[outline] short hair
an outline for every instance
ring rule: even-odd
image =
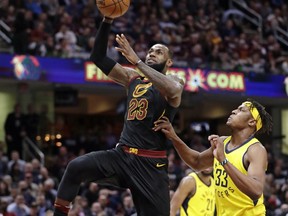
[[[172,59],[174,54],[173,55],[173,51],[170,49],[169,48],[166,44],[160,43],[157,44],[160,45],[166,48],[167,49],[169,58]],[[155,43],[154,45],[156,45]]]
[[[162,45],[167,48],[168,52],[168,55],[170,59],[172,59],[174,54],[172,50],[170,49],[169,48],[167,45],[163,44]]]
[[[247,101],[251,102],[251,106],[250,109],[253,109],[255,107],[258,111],[262,122],[262,126],[259,131],[256,132],[258,133],[265,133],[270,134],[268,133],[272,132],[273,125],[273,121],[271,116],[265,109],[265,107],[258,102],[250,98],[248,98]]]

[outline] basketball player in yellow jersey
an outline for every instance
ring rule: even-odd
[[[167,118],[163,118],[155,122],[156,126],[152,129],[156,131],[160,130],[165,134],[167,138],[171,140],[178,153],[187,164],[195,170],[202,170],[213,165],[216,194],[216,210],[218,216],[264,216],[266,211],[263,202],[263,190],[265,182],[265,173],[267,166],[267,152],[263,145],[253,136],[257,133],[272,131],[272,119],[263,106],[254,100],[247,100],[241,104],[238,108],[232,111],[226,123],[231,129],[231,136],[225,136],[211,135],[207,138],[211,142],[211,147],[201,153],[191,149],[177,136],[171,124]]]
[[[215,209],[215,193],[214,182],[212,176],[211,177],[212,172],[212,168],[208,168],[200,172],[193,172],[183,178],[180,183],[171,200],[170,216],[175,216],[180,208],[180,216],[213,216]]]

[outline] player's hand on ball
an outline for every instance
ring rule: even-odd
[[[134,50],[133,50],[124,34],[119,35],[118,33],[116,36],[116,40],[119,46],[114,48],[121,53],[130,63],[134,65],[138,62],[139,58],[136,54]]]

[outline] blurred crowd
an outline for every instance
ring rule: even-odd
[[[43,104],[39,113],[28,105],[26,112],[22,111],[20,105],[16,104],[13,111],[7,115],[6,125],[9,118],[10,123],[16,125],[20,120],[18,132],[23,134],[22,138],[27,137],[34,140],[36,145],[45,153],[45,160],[43,164],[38,157],[24,158],[19,149],[10,149],[10,154],[6,153],[9,148],[9,141],[0,142],[0,214],[8,216],[28,216],[35,215],[40,216],[53,215],[53,204],[56,196],[58,185],[69,162],[76,157],[87,152],[113,148],[118,140],[123,123],[123,117],[112,116],[111,118],[105,116],[94,118],[96,120],[91,122],[92,117],[78,119],[74,125],[67,121],[68,116],[58,115],[53,123],[47,120],[47,109]],[[130,191],[125,189],[117,188],[92,182],[82,182],[78,195],[73,204],[70,215],[85,216],[100,216],[129,216],[135,214],[135,209]],[[269,161],[266,174],[266,182],[264,191],[265,205],[267,209],[267,216],[288,216],[288,177],[287,156],[274,155],[275,149],[267,139],[260,139],[267,149]],[[192,121],[181,132],[175,124],[176,131],[184,142],[191,148],[201,152],[209,147],[208,137],[212,129],[209,125],[200,126]],[[168,173],[170,184],[170,193],[172,197],[182,178],[192,171],[179,157],[172,145],[168,141]],[[43,134],[50,134],[50,139],[36,140],[33,136],[39,136],[42,130]],[[57,141],[51,139],[52,130],[62,137]],[[29,118],[34,120],[32,125],[27,124]],[[23,145],[22,141],[17,139],[18,145]],[[10,130],[5,130],[6,139]],[[13,115],[18,117],[11,120]],[[18,135],[12,134],[13,139]]]
[[[114,48],[115,44],[115,33],[125,33],[140,58],[144,59],[148,48],[155,43],[164,43],[174,52],[175,66],[220,70],[278,74],[288,74],[287,44],[280,43],[275,36],[275,29],[278,25],[287,32],[288,15],[287,2],[280,0],[257,0],[245,1],[239,1],[262,16],[263,26],[254,26],[231,8],[228,0],[197,0],[193,1],[185,0],[133,0],[127,13],[123,16],[115,19],[109,43],[108,55],[116,60],[125,63],[125,61]],[[53,56],[65,58],[79,58],[87,60],[93,45],[94,37],[102,17],[96,7],[95,0],[4,0],[1,6],[0,17],[12,30],[13,52],[18,54],[25,53],[42,56]]]

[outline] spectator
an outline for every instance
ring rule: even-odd
[[[0,178],[2,178],[6,173],[7,175],[8,169],[8,157],[5,155],[3,150],[1,146],[0,148]]]
[[[32,202],[34,203],[31,203],[30,208],[30,215],[28,216],[39,216],[38,213],[38,206],[36,202]]]
[[[99,202],[101,207],[105,213],[106,216],[113,216],[115,215],[115,211],[111,208],[108,206],[109,202],[109,200],[108,195],[104,194],[100,194],[98,199],[98,203]]]
[[[61,39],[65,39],[66,42],[67,40],[67,44],[70,48],[68,49],[74,50],[74,48],[77,42],[77,39],[75,34],[66,24],[62,24],[59,30],[55,35],[56,44],[57,43],[59,43]]]
[[[32,191],[28,185],[28,182],[24,180],[22,180],[18,182],[18,189],[19,191],[23,196],[25,200],[25,205],[26,203],[28,207],[29,206],[35,201],[35,197],[32,193]]]
[[[26,161],[25,161],[21,159],[20,160],[20,156],[18,152],[18,151],[12,151],[11,153],[11,157],[10,155],[11,159],[8,162],[8,171],[9,173],[12,169],[13,164],[17,163],[18,165],[19,163],[19,167],[20,171],[24,172]]]
[[[38,17],[38,15],[42,13],[41,1],[39,0],[26,0],[26,8],[31,11],[33,12],[34,17]]]
[[[60,8],[58,0],[42,0],[42,3],[45,11],[47,12],[49,20],[53,21],[51,22],[55,21],[57,12],[58,9]]]
[[[232,37],[236,37],[239,36],[239,35],[241,31],[238,26],[237,27],[232,19],[227,19],[223,26],[220,30],[221,37],[226,41],[230,41]]]
[[[6,182],[1,179],[0,180],[0,192],[1,202],[3,198],[4,200],[5,198],[6,197],[10,195],[9,185],[6,183],[8,182]]]
[[[15,53],[18,54],[25,54],[27,51],[27,47],[29,39],[29,33],[30,29],[29,22],[27,19],[27,15],[26,17],[25,15],[25,11],[17,11],[17,12],[13,28],[14,28],[13,41],[13,48]],[[27,12],[26,14],[30,14],[32,12]]]
[[[42,184],[40,185],[44,184],[44,182],[48,179],[53,179],[54,182],[57,187],[58,185],[58,180],[55,176],[51,176],[49,173],[49,170],[45,167],[41,167],[39,178],[39,184]]]
[[[135,214],[136,212],[135,208],[131,194],[126,194],[123,198],[123,202],[122,200],[124,212],[124,216],[129,216]]]
[[[48,35],[47,40],[44,41],[45,51],[45,56],[53,56],[55,51],[55,49],[54,51],[55,47],[54,38],[50,35]]]
[[[81,208],[81,211],[85,216],[90,214],[90,209],[91,205],[88,205],[88,201],[85,197],[81,196],[77,196],[75,200]]]
[[[67,150],[67,147],[63,146],[61,146],[58,150],[58,154],[56,155],[55,162],[54,166],[52,171],[55,176],[59,179],[63,176],[65,169],[67,165],[75,156]]]
[[[13,162],[10,169],[9,170],[8,174],[9,172],[9,174],[12,178],[12,182],[15,184],[16,184],[20,181],[24,179],[24,172],[25,171],[21,170],[20,165],[18,162]]]
[[[56,196],[57,191],[55,189],[55,183],[52,178],[48,179],[44,182],[42,190],[43,190],[42,193],[44,194],[46,202],[46,207],[50,209],[54,208],[53,207],[53,206]]]
[[[11,192],[13,184],[12,186],[13,183],[12,178],[10,175],[6,174],[6,175],[2,177],[3,182],[6,184],[7,184],[9,190],[12,194],[12,192]]]
[[[91,204],[98,200],[99,194],[99,187],[97,183],[93,182],[91,182],[90,184],[89,182],[88,188],[83,191],[81,195],[85,198],[86,198],[89,206],[93,205]]]
[[[8,205],[7,208],[7,212],[16,214],[14,215],[17,216],[28,216],[30,214],[30,210],[28,206],[25,204],[25,200],[23,195],[22,194],[18,194],[16,197],[15,201]]]
[[[30,55],[43,56],[44,56],[46,52],[44,42],[48,36],[48,35],[45,31],[45,26],[44,22],[40,21],[38,21],[35,26],[35,28],[31,30],[29,37],[28,52]]]
[[[89,216],[102,216],[106,215],[100,203],[99,202],[95,202],[91,205],[90,212],[86,215]]]
[[[40,182],[40,173],[42,166],[40,163],[41,162],[37,159],[35,158],[31,160],[32,168],[32,174],[33,182],[37,184],[41,183]]]
[[[255,52],[256,53],[253,53],[251,58],[248,59],[245,65],[242,65],[242,70],[245,72],[252,72],[260,74],[264,74],[265,72],[265,60],[263,59],[261,59],[261,57],[259,53]]]
[[[7,146],[7,154],[10,159],[11,156],[11,152],[13,151],[17,151],[20,155],[22,152],[22,148],[23,150],[22,144],[22,140],[25,135],[26,135],[25,126],[25,118],[21,111],[20,103],[19,105],[18,103],[14,105],[14,111],[8,114],[4,124],[6,142]]]
[[[33,182],[33,178],[32,173],[25,173],[25,175],[24,182],[26,183],[26,187],[25,189],[30,192],[29,193],[33,198],[33,200],[34,202],[37,195],[39,192],[39,185]],[[29,203],[30,204],[33,202]]]
[[[38,136],[39,119],[39,115],[36,111],[35,109],[35,105],[31,103],[27,105],[27,114],[25,116],[25,126],[27,135],[35,144],[36,138],[37,134]]]
[[[51,209],[51,207],[50,202],[46,201],[46,200],[45,196],[41,193],[36,196],[36,200],[37,208],[39,216],[46,216],[46,212],[50,209]]]

